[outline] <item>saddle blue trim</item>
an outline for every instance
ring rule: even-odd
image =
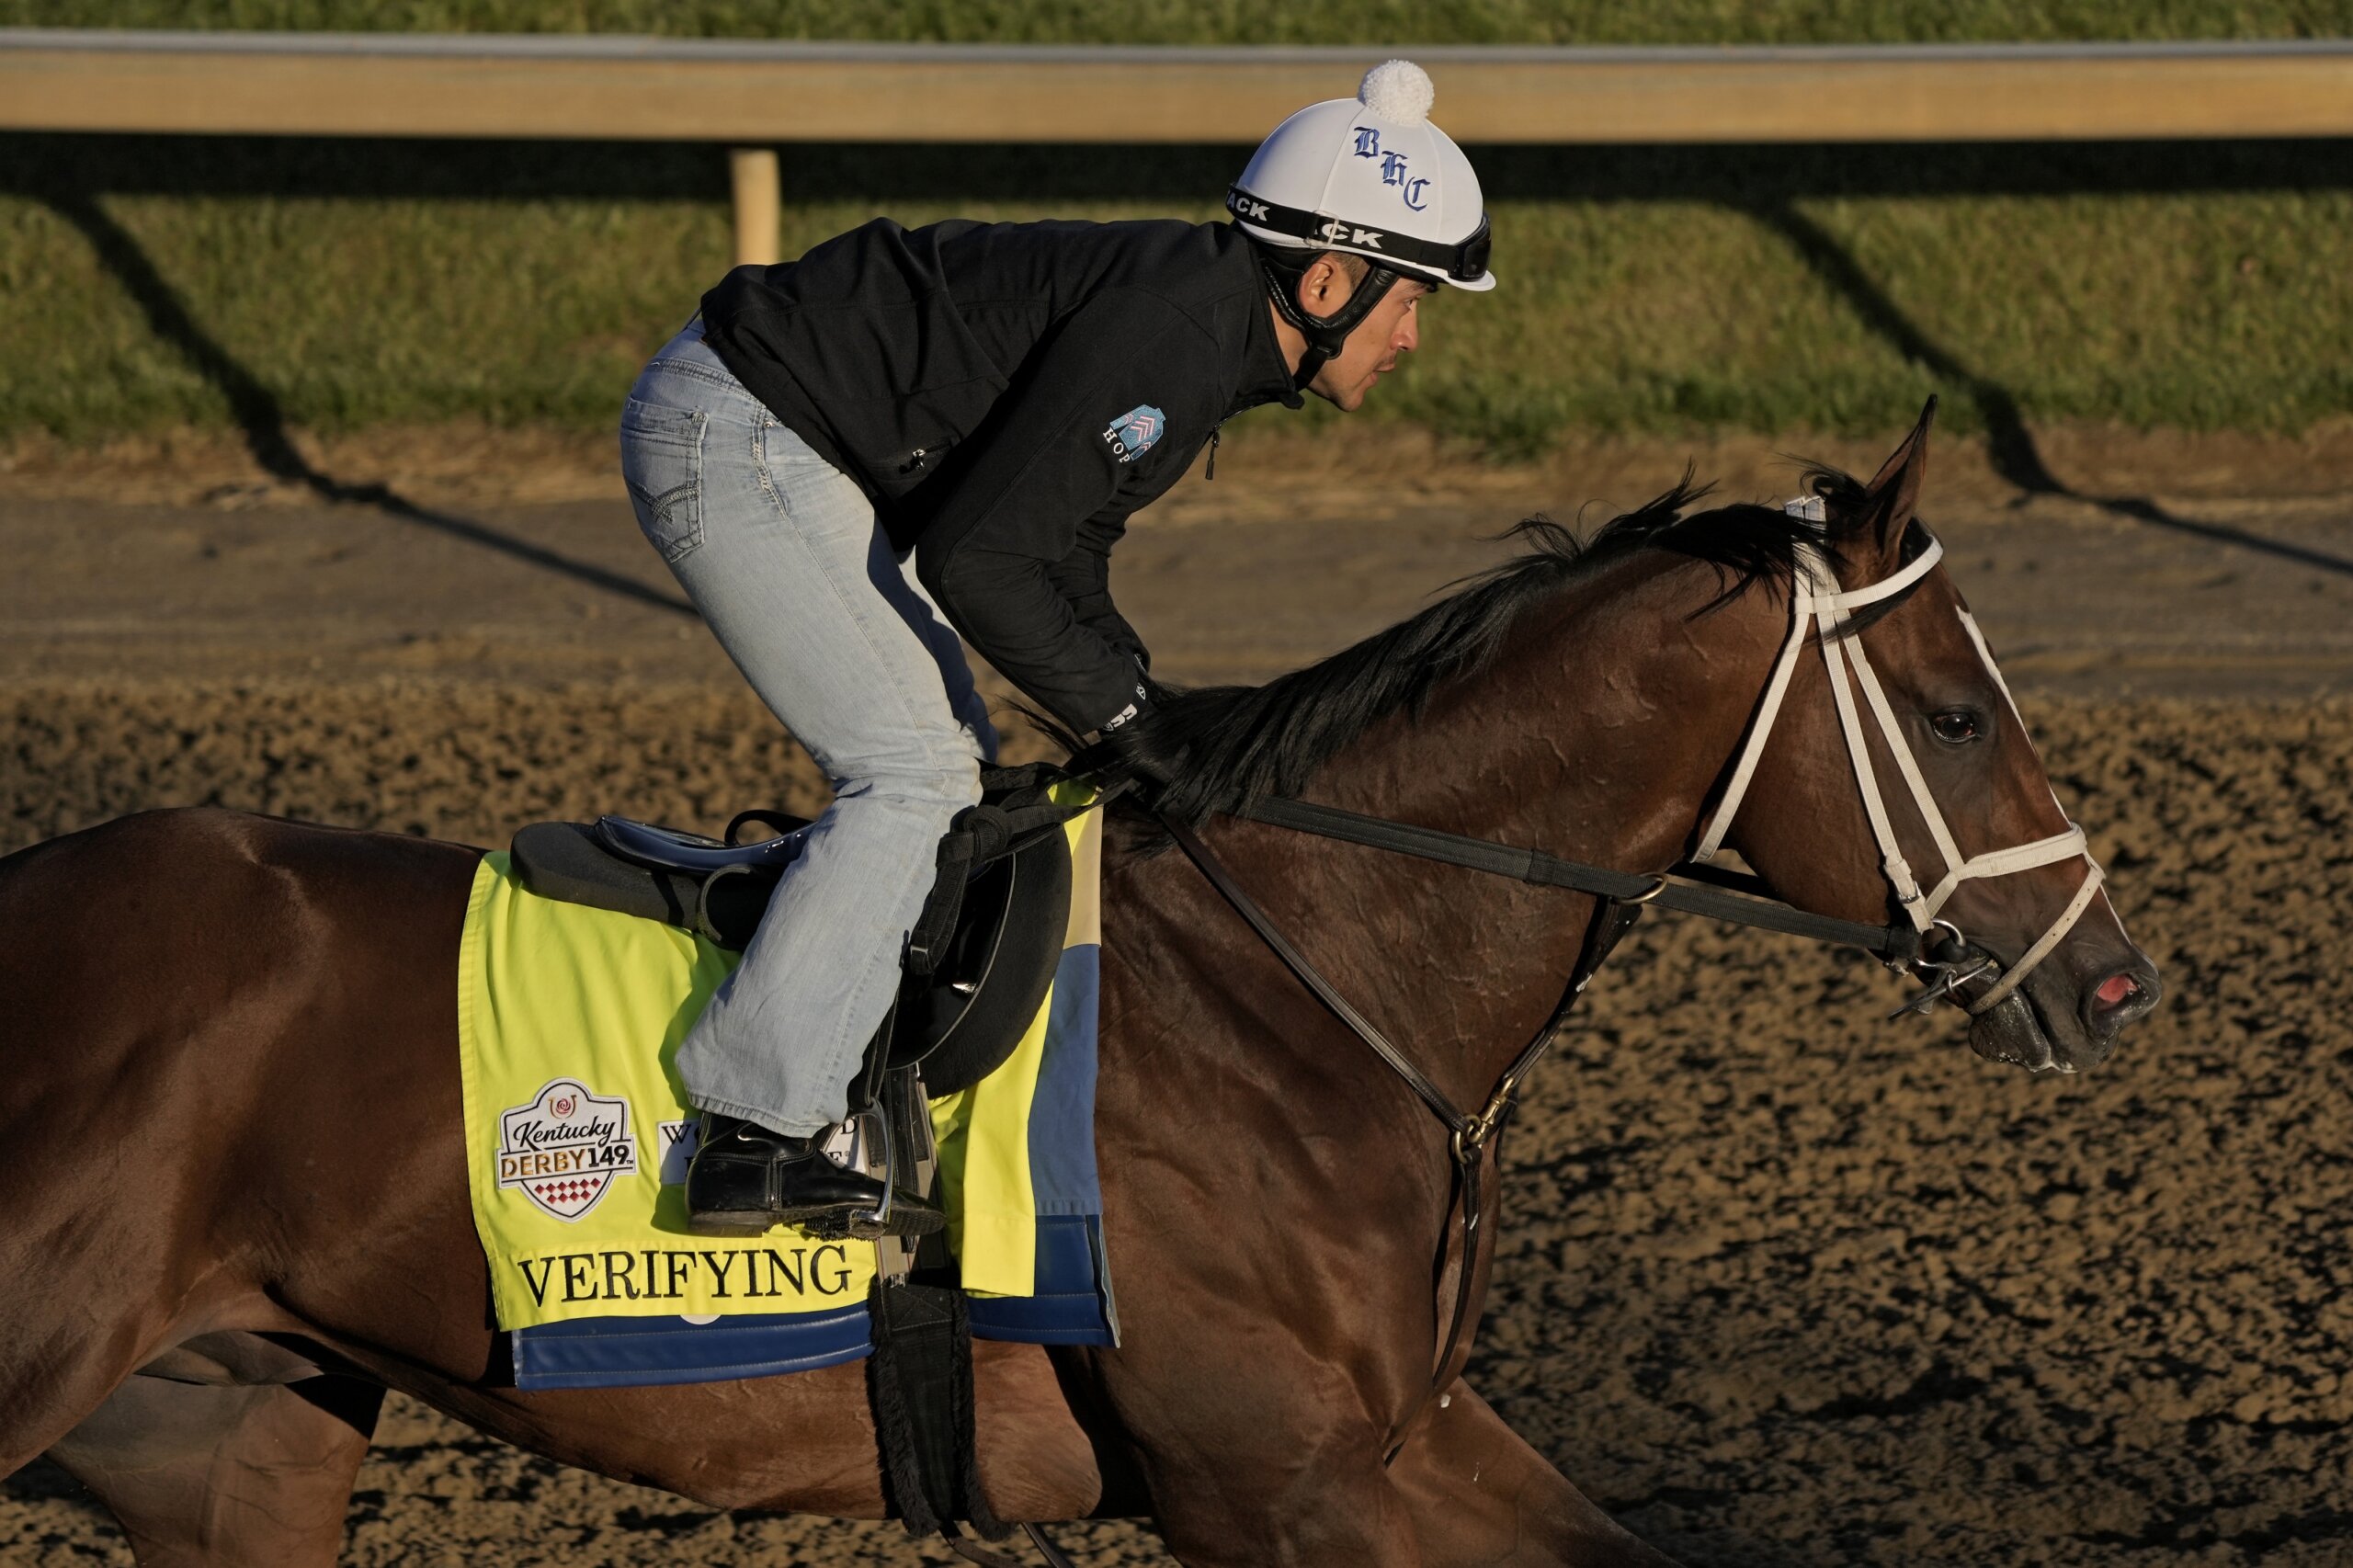
[[[1116,1324],[1099,1215],[1041,1216],[1038,1222],[1034,1295],[1028,1297],[970,1297],[966,1303],[972,1332],[976,1338],[1034,1344],[1112,1346],[1117,1344]]]
[[[767,1376],[812,1369],[861,1359],[873,1350],[867,1306],[861,1301],[825,1313],[740,1315],[698,1324],[681,1317],[589,1319],[519,1329],[512,1334],[512,1359],[516,1388],[522,1390],[673,1385]]]
[[[749,1314],[698,1325],[682,1318],[600,1318],[523,1328],[512,1334],[512,1362],[516,1386],[522,1390],[676,1385],[779,1375],[857,1361],[872,1351],[867,1306],[861,1302],[822,1314]],[[1113,1346],[1116,1341],[1100,1219],[1091,1215],[1042,1216],[1039,1222],[1034,1297],[969,1298],[968,1310],[974,1337],[1051,1346]]]
[[[606,848],[634,863],[653,869],[682,871],[699,876],[724,869],[739,867],[759,869],[779,868],[796,860],[806,846],[810,827],[755,844],[733,846],[696,834],[608,815],[597,818],[591,835]]]

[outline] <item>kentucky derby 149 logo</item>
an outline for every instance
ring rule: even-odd
[[[635,1143],[629,1131],[627,1102],[622,1098],[596,1096],[576,1081],[560,1078],[546,1085],[531,1103],[503,1112],[500,1120],[501,1143],[497,1153],[499,1188],[519,1188],[550,1215],[567,1221],[578,1221],[597,1204],[616,1177],[637,1170]]]

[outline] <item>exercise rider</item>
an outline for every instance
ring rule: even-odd
[[[633,385],[621,422],[622,468],[640,523],[740,670],[831,778],[836,794],[779,887],[739,968],[686,1036],[676,1065],[701,1120],[686,1190],[692,1225],[708,1233],[750,1233],[784,1221],[833,1235],[881,1197],[879,1183],[826,1159],[822,1149],[898,985],[904,944],[930,892],[938,839],[979,794],[978,768],[995,743],[957,634],[1072,731],[1114,735],[1151,706],[1148,655],[1108,592],[1108,556],[1129,515],[1169,489],[1232,414],[1311,392],[1348,411],[1418,338],[1416,304],[1438,285],[1487,290],[1488,225],[1470,162],[1427,118],[1433,90],[1420,68],[1394,60],[1368,74],[1357,97],[1311,105],[1272,132],[1227,196],[1232,224],[948,222],[912,231],[878,219],[781,266],[734,268]],[[904,1233],[937,1228],[938,1210],[901,1191],[890,1213]]]

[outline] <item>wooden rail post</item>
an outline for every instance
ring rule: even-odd
[[[772,148],[731,148],[729,154],[733,215],[733,265],[772,265],[780,259],[780,174],[778,155]]]
[[[755,158],[773,176],[775,145],[807,142],[1253,143],[1301,104],[1347,93],[1381,51],[1357,48],[1199,48],[906,44],[556,35],[416,35],[0,28],[0,131],[680,141],[734,150],[739,178]],[[1910,142],[2353,136],[2353,39],[2169,43],[1587,49],[1433,46],[1412,51],[1438,81],[1440,120],[1463,143]]]

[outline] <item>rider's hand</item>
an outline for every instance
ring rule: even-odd
[[[1155,744],[1152,708],[1140,705],[1131,713],[1098,733],[1096,739],[1073,756],[1067,767],[1074,775],[1097,774],[1106,784],[1123,778],[1133,780],[1147,805],[1167,778],[1168,757],[1164,744]]]

